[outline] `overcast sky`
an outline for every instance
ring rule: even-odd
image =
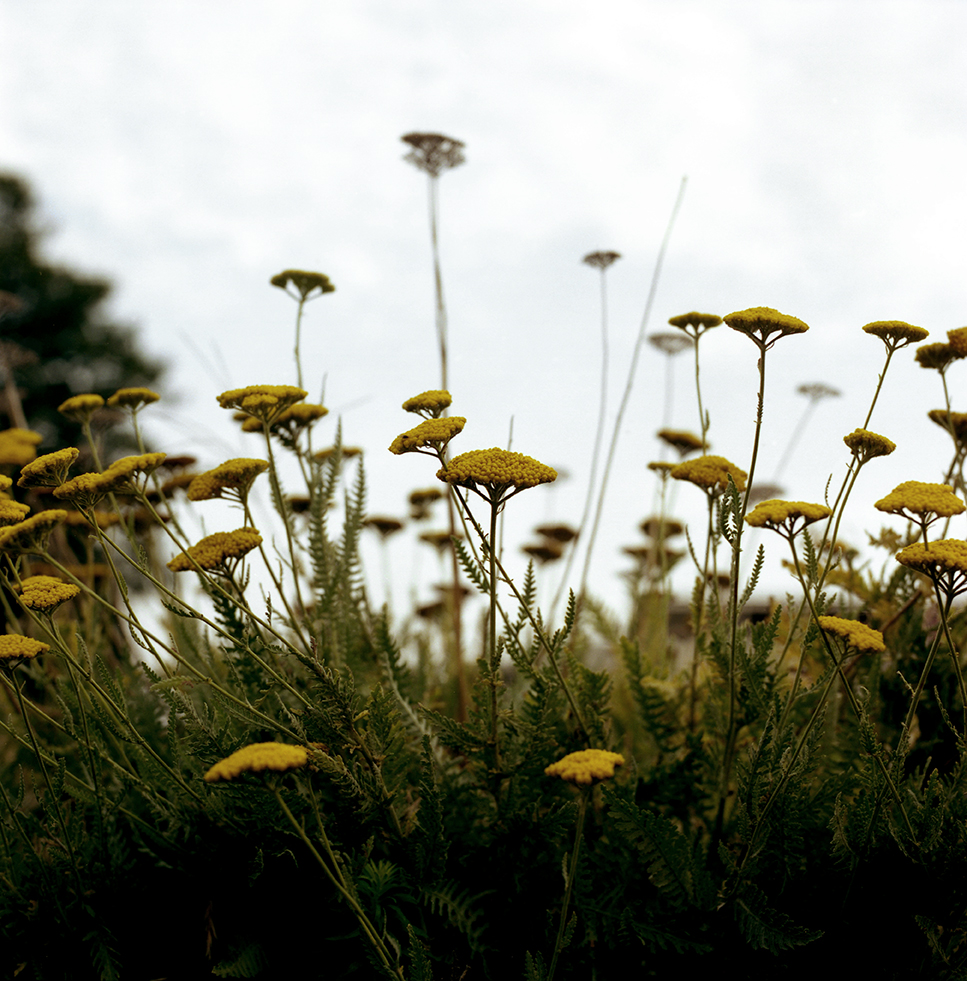
[[[291,350],[294,304],[266,281],[287,266],[325,271],[338,290],[308,307],[304,343],[308,387],[342,417],[345,441],[366,447],[372,512],[403,514],[409,489],[433,483],[431,460],[388,455],[384,447],[414,420],[398,408],[405,397],[439,385],[424,177],[403,161],[403,132],[434,129],[465,141],[467,164],[441,177],[443,267],[450,318],[454,411],[469,420],[453,451],[505,444],[512,416],[515,448],[572,474],[558,488],[529,490],[509,506],[508,541],[521,540],[535,520],[580,516],[595,427],[600,350],[597,273],[579,262],[587,251],[612,248],[625,256],[610,271],[612,414],[618,404],[659,244],[683,174],[689,181],[648,330],[691,308],[723,314],[754,305],[769,305],[807,321],[810,333],[781,340],[771,353],[760,477],[770,476],[806,403],[795,387],[820,380],[845,393],[817,406],[796,458],[782,477],[790,498],[820,501],[829,474],[839,480],[849,456],[840,438],[863,422],[884,349],[859,329],[872,320],[901,319],[928,328],[934,341],[966,322],[967,5],[962,2],[639,0],[458,0],[196,1],[6,0],[0,7],[0,166],[29,178],[39,198],[51,257],[117,283],[110,314],[137,327],[145,347],[170,365],[152,431],[159,449],[197,453],[206,467],[257,449],[237,436],[214,399],[226,387],[295,381]],[[865,470],[844,533],[855,542],[884,522],[869,505],[903,479],[939,480],[948,458],[945,436],[924,414],[943,403],[939,377],[897,357],[871,427],[897,441],[897,453]],[[639,542],[636,524],[651,510],[654,486],[647,461],[668,457],[654,439],[663,407],[664,361],[650,346],[643,354],[621,439],[593,581],[595,591],[620,608],[620,544]],[[704,339],[703,375],[714,450],[747,467],[755,412],[755,347],[724,326]],[[673,426],[698,429],[687,360],[677,361]],[[677,494],[676,513],[697,520],[704,497],[684,485]],[[958,411],[965,366],[949,372]],[[788,585],[776,570],[770,588]]]

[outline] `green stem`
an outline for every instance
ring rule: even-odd
[[[582,792],[578,802],[579,810],[574,843],[567,875],[567,880],[553,956],[548,972],[546,981],[553,981],[556,968],[563,945],[563,940],[567,922],[567,915],[576,877],[588,801],[593,789],[593,783]]]

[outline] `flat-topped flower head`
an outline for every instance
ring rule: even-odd
[[[401,404],[404,411],[411,412],[427,418],[438,418],[451,405],[452,399],[448,390],[429,390],[406,400]]]
[[[967,327],[962,327],[947,331],[948,344],[959,357],[963,357],[967,356]]]
[[[101,475],[101,488],[109,493],[130,494],[143,491],[148,476],[164,463],[167,454],[161,452],[149,453],[124,457],[112,463]]]
[[[67,583],[56,577],[44,575],[36,575],[24,579],[21,584],[20,603],[26,608],[39,612],[50,613],[63,603],[76,597],[80,592],[80,588],[72,583]]]
[[[538,525],[535,529],[536,533],[546,538],[559,543],[565,544],[576,539],[579,535],[578,530],[567,524],[558,523]]]
[[[958,443],[967,442],[967,413],[959,412],[948,412],[944,409],[937,409],[928,411],[928,418],[949,433],[951,432]]]
[[[42,553],[46,551],[48,539],[54,527],[63,522],[67,516],[67,511],[58,509],[49,509],[37,513],[16,524],[0,528],[0,550],[25,553]]]
[[[657,437],[676,450],[682,458],[693,452],[703,449],[703,443],[700,437],[689,431],[668,429],[658,430]]]
[[[9,526],[23,521],[27,516],[31,509],[28,505],[9,499],[3,498],[0,501],[0,526]]]
[[[782,336],[805,333],[810,328],[803,321],[768,307],[754,307],[728,314],[723,319],[728,326],[748,336],[761,346],[769,347]]]
[[[470,451],[457,456],[437,472],[437,478],[448,483],[470,489],[494,504],[502,503],[521,490],[554,481],[557,477],[556,470],[520,453],[497,448]]]
[[[648,469],[652,470],[658,474],[660,478],[664,480],[678,465],[674,463],[666,461],[652,461],[647,464]]]
[[[282,289],[295,299],[302,301],[336,291],[328,276],[321,273],[292,269],[288,269],[271,277],[270,284]],[[294,294],[287,289],[291,284]]]
[[[624,757],[620,754],[598,749],[589,749],[569,754],[544,769],[546,775],[559,777],[566,782],[586,786],[614,777],[615,767],[625,764]]]
[[[21,475],[17,483],[19,487],[57,487],[65,482],[70,468],[76,460],[79,454],[79,450],[75,448],[67,448],[39,457],[24,466],[21,470]]]
[[[21,428],[12,428],[0,432],[0,465],[5,465],[21,467],[33,461],[36,457],[36,447],[43,441],[41,434]]]
[[[419,452],[424,447],[431,447],[434,455],[441,453],[451,439],[462,431],[466,422],[465,417],[445,417],[428,419],[412,429],[396,437],[389,447],[391,453],[399,455],[409,452]]]
[[[951,363],[965,356],[957,352],[951,344],[941,342],[922,345],[916,349],[915,360],[920,366],[926,369],[934,369],[943,374]]]
[[[682,523],[674,519],[656,515],[652,515],[643,520],[638,527],[644,535],[655,540],[672,538],[682,534],[685,529]]]
[[[269,464],[266,460],[250,458],[233,458],[213,469],[194,477],[188,487],[186,493],[189,500],[196,501],[227,498],[244,503],[255,479],[269,468]]]
[[[722,324],[723,320],[720,316],[712,314],[692,311],[687,313],[671,317],[668,321],[669,325],[673,326],[683,331],[692,338],[698,338],[706,331]]]
[[[912,343],[918,343],[926,338],[929,333],[926,329],[899,321],[881,321],[867,324],[861,328],[866,333],[879,337],[890,351],[904,347]]]
[[[790,539],[809,524],[828,518],[833,511],[825,505],[798,501],[768,500],[758,503],[753,511],[745,515],[744,521],[754,527],[769,528]]]
[[[955,595],[967,589],[967,541],[952,539],[946,539],[926,544],[919,542],[907,546],[896,555],[896,560],[903,565],[927,576],[949,595]]]
[[[377,532],[382,540],[385,540],[394,534],[402,530],[405,524],[400,520],[389,516],[373,515],[366,518],[363,522],[364,527],[371,528]]]
[[[320,404],[304,403],[298,403],[283,411],[271,426],[274,433],[285,429],[291,436],[295,437],[314,422],[328,415],[329,411],[326,407]]]
[[[689,335],[666,332],[659,332],[648,336],[649,343],[664,354],[670,357],[678,354],[694,345],[694,341]]]
[[[921,520],[929,517],[928,524],[940,517],[951,517],[967,510],[967,506],[954,494],[951,485],[916,481],[905,481],[897,486],[890,494],[878,501],[874,505],[878,510],[898,515],[913,520]]]
[[[50,645],[16,633],[0,634],[0,662],[6,666],[12,666],[25,660],[30,660],[45,652],[50,650]]]
[[[813,402],[817,402],[825,398],[842,396],[840,390],[820,382],[802,384],[796,389],[797,393],[803,395]]]
[[[445,170],[454,168],[465,162],[463,151],[465,143],[439,133],[423,132],[413,132],[403,135],[400,139],[413,149],[402,158],[435,179]]]
[[[896,448],[896,444],[887,438],[883,436],[864,429],[858,428],[843,438],[844,442],[851,450],[853,455],[858,459],[860,463],[864,463],[873,458],[892,454]]]
[[[167,567],[173,572],[193,571],[197,568],[221,574],[231,574],[238,562],[248,553],[262,544],[263,539],[256,529],[246,527],[230,532],[220,532],[207,536],[168,562]]]
[[[672,478],[691,482],[710,493],[717,493],[727,489],[730,475],[738,491],[745,491],[747,474],[722,456],[704,455],[676,465],[670,472]]]
[[[357,446],[345,445],[336,446],[335,445],[321,449],[313,454],[313,459],[321,463],[325,462],[334,457],[338,454],[341,460],[354,458],[363,454],[363,449]]]
[[[59,500],[66,501],[83,510],[89,510],[95,507],[108,493],[108,483],[103,474],[94,472],[77,475],[53,490],[53,496]]]
[[[294,386],[282,385],[255,385],[223,392],[218,397],[219,404],[222,408],[239,410],[258,419],[265,425],[271,425],[291,406],[305,399],[309,393],[305,390]]]
[[[87,393],[70,397],[58,406],[58,412],[70,419],[81,424],[86,424],[94,413],[105,404],[103,397],[94,393]]]
[[[842,638],[848,646],[861,653],[869,653],[884,652],[886,648],[883,639],[882,633],[858,621],[832,616],[820,616],[818,619],[820,627],[826,632]]]
[[[272,742],[262,742],[248,745],[215,764],[204,774],[204,780],[210,783],[233,780],[245,773],[283,772],[304,767],[308,761],[308,752],[304,747]]]
[[[582,262],[603,271],[616,261],[621,258],[621,254],[613,251],[597,251],[586,254],[583,258]]]
[[[161,396],[146,387],[121,388],[108,398],[106,403],[108,407],[117,408],[125,408],[135,412],[146,405],[159,401]]]

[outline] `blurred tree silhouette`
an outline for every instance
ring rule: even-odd
[[[0,174],[0,427],[26,425],[44,435],[43,450],[78,444],[79,427],[59,414],[56,407],[71,395],[93,391],[106,397],[121,387],[148,385],[161,375],[162,366],[139,352],[132,329],[106,321],[98,309],[112,287],[104,279],[83,277],[69,270],[46,264],[39,255],[40,233],[34,221],[35,203],[27,182],[13,174]],[[11,395],[14,384],[20,399]]]

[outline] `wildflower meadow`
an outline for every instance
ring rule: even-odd
[[[375,599],[380,573],[360,558],[363,535],[384,542],[403,531],[403,521],[368,513],[365,464],[322,404],[311,404],[299,344],[305,307],[337,288],[323,272],[285,269],[267,283],[295,301],[292,375],[217,393],[226,426],[252,433],[253,457],[199,461],[145,443],[142,425],[161,396],[144,386],[75,394],[59,407],[83,432],[78,447],[42,446],[42,436],[20,426],[0,432],[0,596],[7,625],[0,639],[0,957],[4,977],[59,979],[255,978],[552,979],[680,976],[682,971],[727,970],[736,978],[864,973],[875,978],[963,978],[967,969],[967,692],[964,675],[967,544],[964,533],[967,417],[953,402],[946,371],[967,354],[967,327],[928,342],[928,330],[898,320],[868,323],[870,365],[880,372],[865,415],[833,436],[848,463],[820,500],[789,500],[760,492],[759,436],[770,406],[766,372],[775,346],[796,345],[808,324],[769,307],[671,316],[654,346],[691,364],[699,431],[675,430],[657,399],[653,419],[671,458],[647,464],[661,508],[641,522],[645,543],[629,549],[628,610],[618,619],[606,610],[587,571],[614,453],[601,412],[583,515],[541,526],[536,544],[506,541],[501,523],[520,495],[542,494],[559,474],[526,451],[466,444],[459,391],[448,389],[448,327],[436,230],[438,180],[463,160],[462,143],[440,134],[409,133],[407,160],[427,176],[441,387],[421,393],[402,383],[379,453],[425,456],[425,479],[409,493],[410,521],[441,578],[435,603],[403,610]],[[921,423],[949,433],[948,457],[887,491],[866,516],[869,542],[847,544],[838,533],[858,480],[870,476],[895,443],[868,428],[892,361],[914,357],[943,404]],[[758,368],[750,458],[733,461],[712,453],[716,421],[702,400],[702,339],[711,331],[728,332]],[[767,552],[782,560],[790,585],[783,599],[766,599],[758,585]],[[674,492],[703,504],[702,521],[680,522],[667,505]],[[584,260],[604,278],[618,253],[596,252]],[[254,501],[272,507],[271,527],[257,522]]]

